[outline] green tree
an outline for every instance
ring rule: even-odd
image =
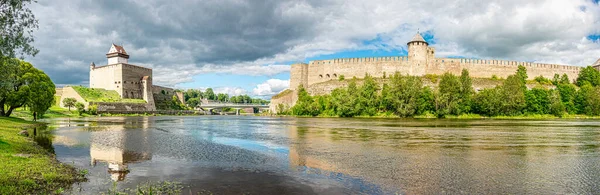
[[[321,113],[320,112],[318,103],[313,100],[313,99],[304,88],[301,84],[298,90],[298,99],[296,103],[291,109],[291,111],[293,115],[306,116],[316,116]]]
[[[571,82],[567,74],[566,73],[562,75],[560,79],[560,84],[570,84]]]
[[[0,38],[0,58],[13,58],[18,56],[16,55],[30,55],[35,56],[39,51],[31,45],[34,41],[33,34],[33,30],[38,28],[38,22],[34,15],[28,7],[29,4],[37,2],[32,0],[2,0],[0,6],[0,34],[2,35]]]
[[[579,72],[578,77],[576,81],[577,86],[582,87],[587,83],[588,83],[593,86],[591,87],[599,86],[600,84],[600,72],[596,69],[590,66],[587,66],[587,67],[583,69]]]
[[[471,111],[472,97],[475,92],[472,86],[472,80],[467,69],[463,69],[461,73],[460,80],[461,84],[460,97],[461,100],[459,104],[459,109],[461,113],[467,113]]]
[[[385,100],[389,102],[389,108],[397,115],[403,117],[407,117],[414,116],[417,111],[418,105],[417,103],[422,91],[423,85],[421,80],[419,77],[411,76],[404,76],[397,72],[390,77],[389,84],[389,91]]]
[[[25,106],[30,107],[35,114],[43,114],[52,104],[54,100],[55,86],[48,76],[43,72],[33,67],[30,63],[13,58],[11,59],[0,60],[0,77],[2,81],[0,85],[0,116],[10,116],[13,110]]]
[[[525,97],[526,86],[522,79],[522,75],[516,74],[518,75],[512,75],[507,78],[504,82],[502,88],[502,92],[503,104],[501,113],[505,115],[516,115],[521,114],[525,106],[526,106]]]
[[[579,111],[581,114],[592,115],[600,115],[600,86],[596,87],[594,87],[590,84],[588,83],[584,83],[584,84],[580,89],[575,100]]]
[[[563,116],[566,111],[566,108],[561,99],[561,98],[560,94],[558,90],[551,90],[549,94],[550,106],[550,108],[549,113],[556,116],[561,117]]]
[[[83,103],[77,102],[75,105],[76,108],[78,112],[79,116],[83,116],[82,115],[85,111],[85,105]]]
[[[439,89],[436,95],[436,112],[439,118],[449,114],[457,115],[461,114],[460,106],[461,102],[461,95],[462,97],[461,90],[462,90],[461,81],[458,77],[450,73],[443,74],[439,83]]]
[[[378,85],[373,78],[373,77],[366,73],[363,84],[358,90],[357,107],[357,113],[364,115],[372,116],[377,113],[378,101],[379,98],[378,95],[379,86]]]
[[[218,96],[217,97],[216,101],[217,100],[220,102],[227,102],[229,98],[228,95],[229,94],[220,93],[216,95]]]
[[[503,104],[502,95],[503,97],[503,91],[501,87],[497,87],[493,88],[485,89],[475,95],[473,101],[474,111],[482,115],[489,116],[496,116],[502,114]]]
[[[575,104],[575,100],[577,95],[577,87],[573,84],[569,83],[565,83],[559,82],[556,88],[560,96],[560,98],[567,112],[571,114],[575,114],[579,112]]]
[[[526,106],[525,111],[526,113],[535,114],[546,114],[550,113],[550,93],[548,90],[541,88],[533,88],[532,90],[528,90],[525,94]]]
[[[207,98],[209,100],[216,100],[216,96],[212,88],[207,88],[205,92],[204,91],[205,98]]]
[[[68,107],[68,108],[70,112],[71,107],[74,107],[77,102],[78,101],[74,98],[67,98],[63,99],[63,105],[67,107]]]
[[[417,101],[417,110],[416,114],[424,114],[428,112],[432,112],[435,111],[435,96],[433,90],[429,87],[423,87],[421,92]]]
[[[193,97],[195,98],[191,98],[186,101],[186,103],[187,103],[189,107],[194,108],[200,105],[201,103],[201,101],[199,97]]]

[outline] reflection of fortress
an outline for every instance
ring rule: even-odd
[[[128,165],[126,164],[140,162],[152,159],[152,155],[148,138],[146,130],[148,127],[148,121],[144,120],[141,124],[132,124],[137,128],[143,128],[142,132],[136,130],[137,134],[133,136],[128,136],[127,131],[123,125],[111,125],[108,130],[95,132],[92,134],[90,152],[91,163],[94,167],[98,161],[108,163],[108,171],[111,175],[111,179],[115,181],[123,181],[129,172]]]

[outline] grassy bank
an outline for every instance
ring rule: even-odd
[[[84,174],[73,167],[59,162],[54,158],[53,149],[51,143],[51,137],[45,129],[45,124],[26,121],[22,119],[1,117],[0,118],[0,194],[47,194],[60,193],[64,189],[68,189],[74,182],[84,181]],[[22,136],[17,134],[23,130],[27,130],[31,136],[28,137]],[[33,136],[34,128],[37,132],[37,136]]]
[[[56,105],[54,105],[48,109],[44,115],[43,118],[51,118],[72,117],[79,117],[79,115],[74,107],[70,110],[65,108],[62,108]],[[32,120],[33,118],[31,111],[30,111],[25,108],[20,108],[15,110],[11,116],[12,117],[22,118],[28,120]],[[84,113],[83,116],[91,116],[89,115]]]
[[[146,101],[141,99],[127,99],[121,98],[121,97],[117,92],[113,90],[109,90],[94,88],[89,88],[81,86],[73,86],[73,89],[83,98],[88,102],[114,102],[137,103],[146,103]]]
[[[443,118],[448,119],[511,119],[515,120],[526,119],[600,119],[600,116],[575,115],[566,115],[559,117],[552,115],[544,115],[534,114],[511,116],[496,116],[490,117],[477,114],[464,114],[462,115],[447,115]],[[417,115],[413,117],[401,117],[396,115],[383,113],[378,114],[373,116],[361,116],[347,117],[350,118],[372,118],[376,119],[391,118],[395,118],[399,119],[403,118],[426,119],[437,119],[437,116],[433,114],[429,114]],[[270,116],[289,117],[310,118],[314,116],[305,116],[283,115],[270,115],[266,114],[264,115],[255,115],[258,116]],[[323,115],[319,115],[313,118],[345,118],[344,117]]]

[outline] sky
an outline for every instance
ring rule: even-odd
[[[437,57],[461,57],[483,59],[496,59],[587,66],[600,59],[600,6],[598,0],[444,0],[264,0],[212,0],[196,1],[188,0],[170,1],[148,0],[53,0],[29,5],[39,22],[39,29],[34,31],[34,46],[40,50],[39,55],[24,58],[48,74],[57,85],[88,85],[90,62],[104,66],[107,62],[105,55],[113,43],[122,45],[130,56],[129,63],[152,68],[155,85],[185,89],[194,88],[203,89],[211,87],[217,92],[233,95],[245,94],[266,99],[289,87],[290,64],[313,60],[351,57],[406,56],[406,44],[418,30],[436,51]]]

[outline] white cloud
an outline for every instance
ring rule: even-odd
[[[289,87],[289,80],[271,79],[270,79],[262,83],[257,85],[253,90],[253,95],[260,96],[271,96],[276,94],[280,92]]]
[[[247,92],[246,90],[239,87],[217,87],[219,88],[214,88],[213,90],[215,94],[223,93],[227,94],[231,97],[232,96],[242,95],[247,94]]]
[[[437,56],[461,56],[490,59],[504,59],[578,65],[588,65],[600,58],[600,43],[585,39],[589,34],[600,34],[600,6],[588,0],[501,0],[479,1],[452,0],[441,2],[437,0],[395,0],[267,1],[259,3],[244,1],[219,1],[209,2],[179,1],[175,4],[156,1],[84,1],[42,1],[32,8],[40,22],[40,29],[35,31],[36,39],[35,46],[40,49],[41,53],[30,61],[45,70],[58,83],[84,83],[87,79],[87,65],[92,61],[101,66],[106,60],[104,56],[111,42],[123,43],[131,57],[130,62],[154,68],[155,83],[170,86],[192,81],[192,76],[208,73],[221,73],[243,75],[273,75],[289,71],[289,66],[281,62],[304,61],[309,57],[349,50],[381,48],[380,46],[364,45],[364,41],[377,39],[380,45],[387,45],[391,49],[406,50],[406,43],[418,29],[434,33]],[[254,89],[260,94],[270,93],[264,85]],[[82,68],[71,68],[81,61]]]

